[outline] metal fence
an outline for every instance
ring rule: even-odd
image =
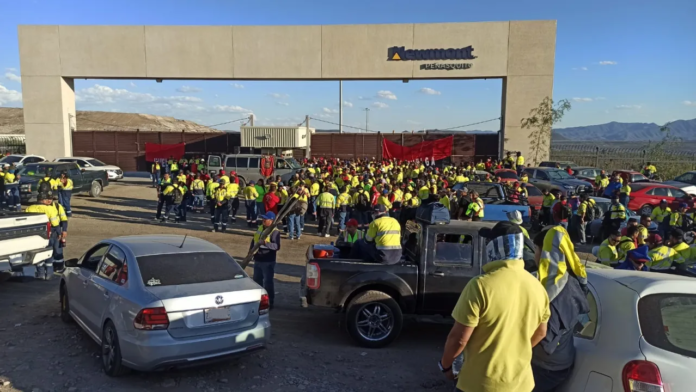
[[[0,136],[0,152],[3,156],[8,153],[13,154],[26,154],[26,146],[25,139],[24,135],[17,136],[5,135]]]

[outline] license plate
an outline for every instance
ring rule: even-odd
[[[224,307],[222,308],[217,308],[205,309],[204,313],[205,315],[205,323],[211,323],[225,321],[229,321],[231,318],[230,307]]]

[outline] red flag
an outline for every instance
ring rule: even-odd
[[[382,144],[382,152],[383,158],[388,159],[394,158],[401,160],[412,161],[418,159],[422,160],[435,158],[433,159],[438,160],[443,159],[452,155],[453,136],[449,136],[444,138],[432,141],[425,141],[410,147],[401,146],[385,138]]]

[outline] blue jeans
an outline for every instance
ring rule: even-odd
[[[196,208],[204,208],[205,204],[205,195],[203,194],[195,194],[193,200],[193,206]]]
[[[160,178],[160,171],[156,169],[155,173],[151,173],[151,177],[153,182],[153,186],[156,187],[159,182]]]
[[[58,196],[59,204],[63,206],[65,210],[66,214],[66,215],[71,216],[72,213],[71,208],[71,197],[72,191],[70,190],[59,190],[58,192]]]
[[[20,210],[21,208],[20,198],[19,185],[6,185],[9,195],[6,199],[6,203],[9,210]]]
[[[275,294],[274,289],[274,274],[275,270],[276,262],[258,262],[254,261],[254,267],[253,280],[260,285],[267,291],[269,298],[270,305],[273,306]]]
[[[533,392],[550,392],[554,391],[570,377],[573,367],[567,369],[556,371],[547,370],[532,364],[532,367],[535,385]]]
[[[294,238],[298,238],[301,236],[304,224],[304,215],[291,214],[287,216],[288,228],[288,234],[290,239]]]
[[[258,202],[257,200],[256,205],[256,207],[257,215],[261,215],[265,214],[265,206],[263,202]]]
[[[339,212],[338,216],[339,218],[339,228],[341,231],[345,230],[346,226],[346,222],[347,212]]]
[[[628,209],[629,197],[628,195],[624,194],[622,196],[621,194],[619,198],[620,204],[621,204],[627,209]]]
[[[245,200],[246,211],[246,215],[247,223],[256,223],[257,217],[257,209],[256,211],[257,203],[253,200]]]

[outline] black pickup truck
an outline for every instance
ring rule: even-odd
[[[398,336],[402,328],[404,315],[450,315],[464,287],[470,279],[480,274],[483,262],[487,256],[485,239],[477,235],[481,228],[494,226],[496,222],[475,222],[453,221],[449,224],[431,225],[408,221],[402,235],[403,258],[400,264],[386,265],[342,258],[339,253],[332,258],[314,258],[314,246],[310,246],[307,254],[306,273],[301,291],[309,305],[334,308],[345,313],[345,324],[350,335],[362,346],[374,348],[387,346]],[[534,270],[534,250],[532,241],[525,239],[524,261],[529,270]]]
[[[76,163],[68,162],[45,162],[25,165],[20,168],[18,174],[21,176],[20,181],[20,197],[22,203],[30,203],[36,201],[38,181],[47,175],[54,179],[59,178],[62,171],[67,172],[69,177],[73,182],[73,194],[85,193],[92,197],[99,197],[104,187],[109,186],[107,171],[82,171]]]

